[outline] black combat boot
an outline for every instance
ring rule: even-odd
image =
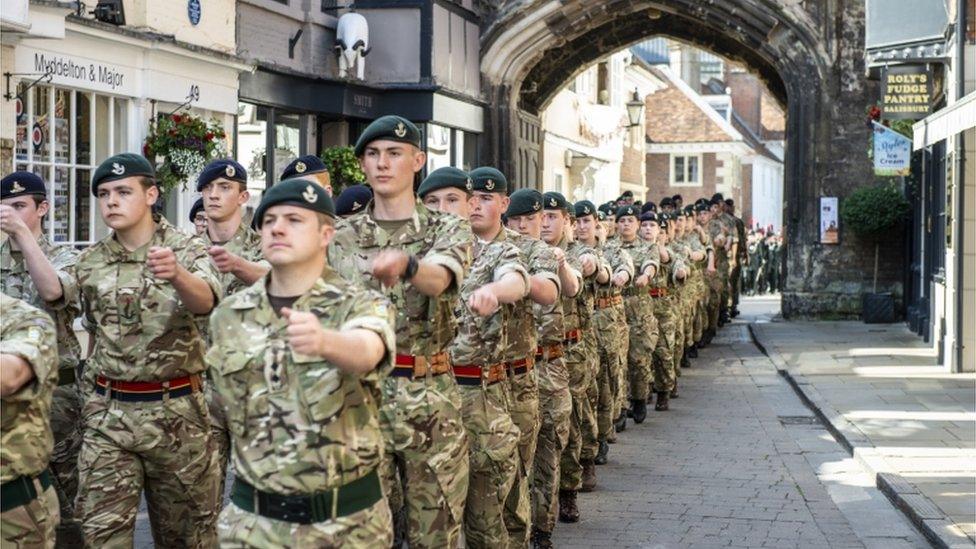
[[[628,414],[626,414],[622,411],[620,415],[616,420],[614,425],[616,433],[621,433],[625,431],[626,427]]]
[[[641,424],[646,419],[647,411],[647,404],[645,399],[635,399],[631,401],[632,405],[632,416],[636,424]]]
[[[669,408],[669,393],[665,391],[663,392],[657,392],[657,401],[655,405],[655,411],[667,411]]]
[[[682,356],[680,363],[680,367],[684,369],[685,368],[690,368],[691,366],[691,362],[687,355],[688,354],[686,354]]]
[[[676,381],[669,395],[670,399],[675,399],[679,397],[677,389],[678,385]]]
[[[533,528],[531,541],[533,549],[553,549],[553,545],[551,539],[551,533],[537,528]]]
[[[595,463],[591,460],[584,461],[580,461],[583,469],[582,474],[582,481],[580,491],[583,492],[591,492],[595,490],[597,483]]]
[[[577,492],[574,490],[560,490],[559,495],[559,521],[566,523],[574,523],[579,521],[580,515],[577,503]]]
[[[602,465],[607,463],[608,461],[609,444],[606,438],[599,440],[598,452],[593,462],[597,465]]]
[[[693,345],[687,348],[685,354],[688,358],[698,358],[698,356],[697,345],[693,344]]]

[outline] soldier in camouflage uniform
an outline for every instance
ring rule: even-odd
[[[710,217],[707,227],[708,232],[715,249],[715,258],[716,275],[713,281],[713,295],[718,301],[717,305],[712,305],[710,312],[710,327],[713,333],[728,321],[728,305],[730,297],[730,276],[733,247],[735,242],[735,230],[734,223],[724,210],[725,204],[721,193],[715,193],[710,202]]]
[[[730,303],[729,307],[730,311],[730,317],[734,318],[739,315],[738,307],[741,289],[743,284],[742,279],[748,264],[748,245],[744,221],[740,218],[734,215],[734,202],[731,198],[725,200],[725,210],[726,214],[734,224],[736,237],[733,256],[734,260],[734,267],[730,277],[731,291]]]
[[[636,423],[642,423],[646,417],[646,407],[652,374],[652,357],[659,336],[656,317],[653,315],[651,297],[648,291],[648,285],[661,265],[656,247],[650,247],[638,237],[639,224],[638,209],[633,206],[623,206],[617,210],[616,216],[618,237],[622,248],[630,253],[638,267],[633,284],[623,291],[627,321],[629,328],[628,365],[628,388],[627,392],[631,405],[631,415]]]
[[[530,532],[535,546],[547,547],[555,521],[555,496],[559,473],[559,458],[567,443],[572,405],[569,390],[569,375],[564,357],[563,342],[563,312],[559,295],[563,291],[558,252],[541,240],[542,214],[542,195],[536,190],[521,189],[511,195],[506,212],[508,230],[499,232],[497,239],[509,240],[519,247],[530,275],[530,307],[520,312],[518,323],[507,354],[511,383],[513,417],[521,432],[519,444],[520,472],[518,479],[506,502],[506,522],[512,547],[528,546]]]
[[[622,306],[621,288],[629,282],[633,274],[633,262],[628,253],[620,249],[615,240],[601,242],[598,228],[603,226],[596,218],[594,205],[589,200],[575,203],[576,222],[574,228],[576,238],[581,244],[591,247],[600,253],[605,272],[599,272],[590,281],[594,297],[593,328],[596,336],[598,368],[589,392],[592,407],[596,409],[598,438],[598,452],[594,459],[594,464],[606,464],[608,457],[609,439],[613,434],[613,422],[616,417],[614,407],[617,397],[616,391],[618,372],[623,366],[621,362],[623,355],[620,350],[622,338],[626,336],[626,319],[617,306]]]
[[[342,278],[326,264],[326,248],[335,234],[333,202],[311,179],[292,178],[267,190],[255,213],[256,227],[261,230],[261,247],[272,268],[266,277],[224,300],[210,318],[211,347],[206,357],[232,437],[235,477],[230,504],[220,515],[219,528],[220,547],[388,547],[392,543],[393,529],[388,503],[382,492],[378,470],[383,452],[378,406],[381,380],[393,367],[395,344],[393,310],[382,296]]]
[[[463,417],[470,444],[470,476],[464,519],[465,542],[470,548],[495,548],[508,546],[508,534],[504,520],[505,500],[515,481],[518,470],[517,446],[520,432],[510,416],[504,352],[514,305],[528,294],[528,274],[521,261],[519,249],[509,242],[491,240],[492,234],[482,236],[476,232],[477,238],[473,239],[473,262],[461,288],[455,311],[459,326],[450,350],[454,373],[461,391]],[[472,180],[464,171],[451,167],[444,167],[432,172],[419,187],[418,194],[429,209],[451,213],[468,220],[472,211],[478,212],[479,220],[490,214],[500,223],[501,202],[498,195],[486,189],[484,179],[473,186]]]
[[[151,209],[158,196],[152,166],[141,156],[127,153],[108,158],[94,173],[91,188],[103,218],[114,232],[80,254],[75,270],[82,301],[83,322],[93,343],[84,378],[95,382],[95,393],[88,396],[83,412],[84,432],[79,461],[79,492],[76,508],[81,520],[87,546],[131,546],[140,496],[145,493],[155,544],[165,546],[212,547],[215,542],[218,473],[208,411],[201,387],[204,368],[204,343],[196,325],[201,315],[209,315],[223,289],[201,241],[176,229]]]
[[[233,159],[221,159],[210,162],[199,175],[196,190],[201,193],[207,218],[207,226],[201,237],[215,266],[220,273],[223,298],[249,286],[264,276],[270,266],[261,257],[260,235],[242,221],[242,208],[249,199],[246,170]],[[223,411],[215,402],[211,385],[207,384],[205,388],[215,444],[219,471],[219,494],[224,494],[224,482],[229,455],[230,440]]]
[[[15,172],[0,181],[0,230],[10,236],[0,246],[0,291],[12,297],[23,300],[49,314],[54,321],[57,330],[58,354],[57,387],[54,391],[50,416],[55,441],[50,463],[54,487],[60,504],[61,523],[57,526],[60,546],[79,546],[82,542],[80,524],[75,520],[73,510],[78,481],[77,458],[81,443],[80,415],[82,398],[76,379],[79,370],[80,346],[73,328],[73,321],[78,315],[78,293],[74,277],[70,272],[77,258],[77,252],[70,246],[52,244],[42,230],[42,220],[48,209],[45,186],[41,178],[30,172]]]
[[[56,529],[60,519],[58,500],[48,468],[54,443],[50,422],[52,394],[57,384],[58,362],[55,324],[48,315],[20,300],[0,294],[0,396],[2,400],[2,419],[0,423],[0,480],[2,492],[0,503],[0,538],[4,547],[51,548],[55,547]]]
[[[404,508],[409,547],[454,547],[458,543],[468,486],[468,443],[462,419],[460,392],[452,372],[447,350],[455,334],[454,303],[470,263],[471,234],[468,222],[450,214],[431,211],[416,200],[413,190],[414,175],[424,167],[427,157],[421,150],[421,134],[415,125],[400,116],[384,116],[370,124],[356,143],[355,151],[375,196],[367,209],[344,220],[329,251],[330,264],[345,278],[361,282],[385,294],[396,308],[396,363],[390,376],[383,380],[380,419],[385,445],[381,474],[383,485],[394,512]]]
[[[282,181],[293,178],[301,178],[305,180],[311,180],[323,188],[331,198],[333,195],[333,188],[331,180],[331,175],[327,167],[321,158],[313,154],[307,154],[299,157],[291,161],[283,170],[279,180]]]

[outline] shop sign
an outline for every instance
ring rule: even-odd
[[[874,171],[877,176],[903,176],[910,174],[910,167],[912,148],[912,140],[901,134],[885,126],[872,121],[873,133],[873,149]]]
[[[928,66],[921,64],[903,65],[885,66],[882,75],[882,118],[887,119],[921,119],[929,114],[933,93],[932,75]]]
[[[79,56],[69,55],[21,46],[16,49],[16,63],[18,72],[45,74],[50,74],[53,84],[123,95],[135,96],[137,88],[136,75],[132,68]]]

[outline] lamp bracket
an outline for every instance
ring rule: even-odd
[[[5,100],[11,100],[18,96],[11,93],[11,77],[16,76],[40,76],[27,85],[23,91],[26,92],[39,83],[50,83],[53,79],[53,74],[50,70],[43,73],[18,73],[4,72],[3,75],[5,79],[5,92],[3,96]]]

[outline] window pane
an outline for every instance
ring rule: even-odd
[[[286,165],[301,154],[300,147],[300,115],[284,113],[275,110],[275,141],[276,145],[275,156],[275,168],[273,176],[276,178],[282,173]]]
[[[47,217],[52,218],[53,224],[53,240],[56,242],[65,242],[69,240],[69,222],[70,206],[69,202],[70,168],[63,166],[56,166],[54,170],[54,179],[51,183],[51,187],[53,195],[53,201],[51,204],[51,210]]]
[[[128,100],[116,98],[113,103],[114,115],[114,145],[115,149],[112,154],[128,150],[127,131],[127,110]],[[141,145],[139,150],[141,153]]]
[[[674,159],[674,182],[681,183],[685,181],[685,164],[684,162],[685,158],[681,156],[675,156]]]
[[[90,170],[84,169],[80,169],[76,171],[75,192],[74,222],[75,226],[75,240],[81,242],[87,242],[91,240],[90,229],[90,206],[91,196],[89,183],[91,176]]]
[[[34,123],[29,135],[32,141],[34,150],[33,152],[35,161],[49,161],[50,156],[50,119],[48,115],[50,94],[50,88],[42,86],[37,86],[33,88],[34,102],[33,106],[34,118]]]
[[[462,169],[468,171],[473,169],[479,165],[478,158],[478,138],[477,134],[470,132],[464,132],[464,142],[462,162]]]
[[[699,182],[698,157],[688,157],[688,175],[687,182]]]
[[[266,179],[266,167],[267,108],[240,102],[238,108],[237,126],[238,160],[247,170],[250,187],[264,188]]]
[[[76,92],[76,99],[75,127],[76,137],[76,162],[79,164],[85,164],[89,165],[92,163],[91,156],[91,95],[86,93]]]
[[[25,162],[27,161],[28,149],[30,142],[30,132],[27,126],[28,121],[27,102],[28,98],[24,93],[25,84],[21,83],[17,85],[17,107],[20,112],[16,119],[16,160]]]
[[[426,124],[427,134],[427,147],[428,163],[427,167],[428,173],[441,167],[450,166],[451,129],[449,128],[435,124]]]
[[[70,138],[70,130],[69,121],[71,116],[70,107],[70,100],[71,92],[63,89],[55,89],[55,107],[54,120],[53,143],[56,163],[65,164],[70,163],[70,147],[71,143]]]
[[[109,118],[109,98],[105,96],[97,95],[95,101],[96,105],[95,116],[96,141],[95,146],[95,164],[102,162],[112,154],[109,149],[110,137],[110,130],[108,122]]]

